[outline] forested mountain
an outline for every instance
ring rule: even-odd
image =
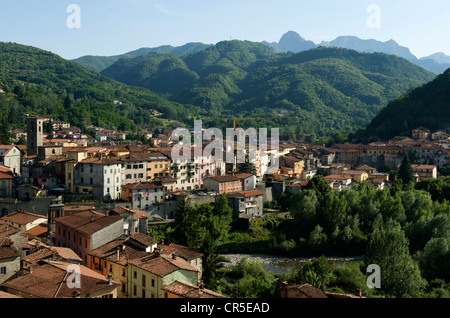
[[[122,58],[130,57],[134,57],[150,53],[170,54],[178,56],[202,50],[210,46],[211,45],[196,42],[192,42],[181,46],[175,47],[168,45],[161,46],[153,48],[141,48],[133,51],[118,55],[110,56],[93,56],[91,55],[85,56],[72,60],[73,61],[90,68],[98,72],[100,72],[104,70]]]
[[[0,43],[0,86],[6,93],[0,94],[0,126],[17,127],[24,123],[25,114],[51,115],[60,120],[70,121],[74,125],[83,126],[83,118],[88,118],[96,125],[123,131],[136,129],[136,124],[150,123],[156,121],[151,116],[147,109],[156,109],[163,113],[168,118],[183,120],[196,113],[196,109],[168,101],[144,88],[130,86],[117,82],[81,65],[64,59],[52,53],[33,47],[11,43]]]
[[[441,129],[450,123],[450,69],[432,81],[422,86],[409,91],[405,94],[389,103],[370,123],[365,130],[359,132],[356,136],[362,140],[377,139],[387,139],[398,135],[411,136],[411,130],[422,126],[434,131]]]
[[[269,47],[260,43],[233,40],[220,42],[206,49],[179,57],[171,55],[152,54],[120,60],[101,73],[129,85],[143,86],[181,104],[198,106],[202,111],[202,115],[215,118],[224,116],[268,118],[264,120],[246,120],[241,126],[256,127],[261,125],[283,127],[284,133],[289,134],[308,132],[320,136],[331,134],[337,130],[346,131],[364,126],[391,100],[401,95],[410,88],[418,86],[433,79],[434,75],[402,58],[381,53],[359,53],[352,50],[337,48],[316,48],[298,53],[276,53]]]

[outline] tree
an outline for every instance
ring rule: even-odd
[[[404,184],[408,184],[415,181],[414,176],[413,170],[412,169],[410,160],[408,154],[405,154],[399,169],[398,176],[403,182]]]
[[[312,179],[309,180],[305,188],[310,189],[315,191],[318,199],[320,201],[327,193],[331,192],[331,188],[327,181],[323,176],[319,175],[315,175]]]
[[[417,296],[422,292],[427,282],[421,277],[419,269],[410,256],[408,247],[409,243],[399,223],[390,220],[374,230],[367,246],[365,258],[365,265],[375,264],[379,266],[381,270],[381,289],[386,295],[400,297],[412,297]]]

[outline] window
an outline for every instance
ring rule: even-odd
[[[142,298],[146,298],[146,296],[145,289],[142,289]]]
[[[154,287],[155,285],[155,281],[153,278],[151,281],[151,286]]]
[[[135,270],[133,273],[133,278],[136,279],[137,277],[137,273]]]
[[[136,296],[137,294],[137,289],[135,284],[133,287],[133,295]]]
[[[142,275],[142,287],[146,287],[146,276],[144,275]]]
[[[0,274],[4,274],[2,275],[6,274],[6,266],[2,267],[1,266]]]

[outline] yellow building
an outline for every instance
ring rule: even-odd
[[[426,139],[430,133],[430,130],[426,128],[422,127],[418,127],[418,128],[412,130],[412,137],[415,139]]]
[[[75,151],[70,151],[69,150],[68,155],[71,160],[65,162],[65,188],[67,193],[75,193],[75,188],[74,184],[75,178],[75,168],[77,164],[77,163],[86,158],[87,158],[87,151],[85,150],[79,150],[81,151],[73,150]],[[79,192],[82,193],[84,192]]]
[[[128,264],[128,286],[129,294],[128,298],[163,298],[162,287],[168,285],[175,281],[187,282],[195,285],[199,279],[198,270],[182,258],[175,255],[163,254],[157,251],[142,258],[130,260]]]

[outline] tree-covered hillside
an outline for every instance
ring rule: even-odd
[[[417,87],[434,78],[434,74],[417,66],[402,58],[382,53],[361,53],[346,49],[321,47],[298,53],[274,53],[273,49],[260,43],[233,40],[220,42],[206,49],[179,57],[171,55],[150,54],[134,58],[122,59],[102,72],[102,74],[127,84],[141,86],[179,103],[199,107],[204,117],[216,118],[225,117],[245,117],[268,118],[264,120],[242,122],[243,127],[279,126],[283,128],[283,134],[291,135],[302,132],[308,132],[320,136],[332,135],[337,131],[346,132],[363,127],[391,100],[400,96],[412,87]],[[217,120],[214,124],[221,125]]]
[[[151,53],[168,54],[179,56],[202,50],[210,46],[211,45],[196,42],[192,42],[181,46],[174,47],[170,45],[165,45],[153,48],[141,48],[133,51],[118,55],[110,56],[95,56],[91,55],[83,56],[71,61],[78,63],[82,65],[90,68],[98,72],[100,72],[104,70],[122,58],[131,57],[135,57]]]
[[[90,118],[93,124],[122,131],[136,129],[136,124],[148,124],[159,120],[152,118],[148,110],[153,109],[159,110],[168,118],[179,120],[186,120],[197,112],[194,107],[188,108],[177,103],[168,101],[145,88],[129,86],[110,79],[90,69],[73,62],[68,61],[52,53],[33,47],[11,43],[0,43],[0,86],[6,93],[0,95],[0,123],[13,128],[24,124],[25,114],[51,115],[57,119],[68,121],[75,125],[83,126],[84,118]]]
[[[420,87],[411,90],[388,104],[368,125],[365,130],[362,130],[357,133],[357,137],[363,141],[379,139],[388,139],[398,135],[411,136],[412,130],[421,126],[426,127],[434,131],[441,129],[450,122],[450,68],[445,73],[440,75],[434,80]]]

